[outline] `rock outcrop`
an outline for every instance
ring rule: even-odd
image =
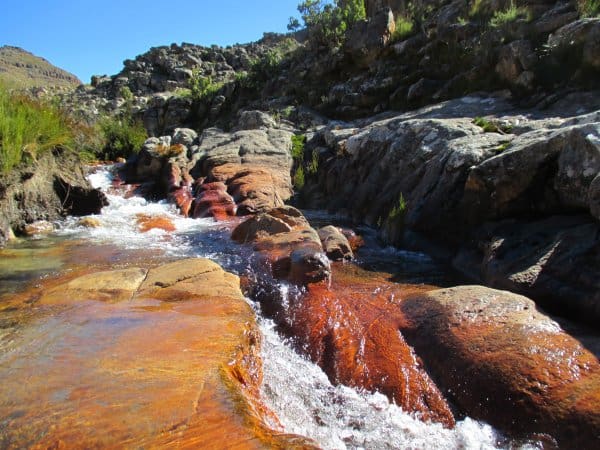
[[[308,142],[304,152],[318,155],[318,172],[307,179],[299,203],[312,208],[325,208],[347,214],[356,221],[378,226],[383,239],[391,243],[409,245],[416,233],[426,236],[455,254],[454,265],[470,277],[482,283],[528,295],[553,311],[593,323],[599,318],[597,240],[598,229],[597,182],[600,171],[600,129],[598,96],[591,94],[576,94],[543,111],[516,110],[504,99],[497,97],[467,97],[403,114],[393,115],[377,120],[334,124],[317,131]]]
[[[18,168],[3,176],[0,182],[0,246],[4,245],[8,237],[12,234],[12,230],[17,234],[24,233],[26,225],[40,220],[55,221],[70,215],[81,216],[99,213],[102,207],[107,205],[107,200],[103,193],[96,189],[93,189],[85,177],[84,167],[77,157],[69,152],[57,149],[53,152],[40,156],[38,160],[26,167]]]

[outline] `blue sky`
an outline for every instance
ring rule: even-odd
[[[78,76],[83,82],[88,83],[92,74],[115,74],[121,70],[123,60],[132,58],[154,46],[185,42],[203,45],[225,45],[250,42],[259,39],[264,31],[285,32],[289,16],[298,16],[296,7],[300,0],[221,0],[217,1],[195,0],[102,0],[98,1],[80,0],[2,0],[0,11],[0,45],[14,45],[25,49]]]

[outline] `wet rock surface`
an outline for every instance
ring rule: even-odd
[[[2,369],[0,376],[6,393],[0,401],[0,414],[6,421],[0,436],[2,447],[101,447],[138,445],[161,447],[172,445],[202,447],[220,442],[231,448],[314,448],[309,440],[270,429],[265,421],[276,424],[278,420],[259,402],[258,389],[261,380],[260,338],[251,309],[243,299],[237,277],[223,271],[216,263],[203,259],[190,259],[152,268],[134,268],[83,275],[66,282],[53,280],[54,287],[35,301],[40,309],[33,326],[23,325],[9,342],[3,341]],[[46,308],[52,308],[52,314],[43,314]],[[38,346],[42,335],[44,346]],[[29,308],[25,303],[17,308]]]
[[[510,431],[524,433],[535,431],[548,433],[558,439],[560,445],[593,447],[597,441],[600,426],[599,401],[600,366],[596,357],[560,328],[558,324],[536,310],[535,304],[527,298],[506,292],[477,286],[463,286],[454,288],[433,291],[407,298],[399,306],[407,321],[400,329],[407,340],[415,349],[438,385],[456,404],[473,415]]]

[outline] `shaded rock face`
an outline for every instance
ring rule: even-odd
[[[46,448],[147,446],[164,448],[172,446],[209,447],[218,441],[231,448],[316,448],[312,441],[298,436],[284,434],[275,415],[260,402],[259,392],[262,375],[260,355],[260,335],[251,309],[242,296],[238,278],[208,260],[195,258],[149,268],[143,267],[92,273],[67,280],[53,280],[37,292],[24,293],[23,300],[37,302],[36,312],[51,310],[53,314],[40,314],[34,325],[11,342],[15,357],[6,362],[0,376],[5,392],[0,402],[0,416],[10,417],[11,425],[2,436],[2,442],[9,446]],[[14,303],[14,308],[30,308],[29,304]],[[41,338],[45,343],[42,349],[38,344]]]
[[[57,151],[42,156],[30,166],[15,170],[3,177],[0,184],[0,245],[4,245],[12,230],[18,234],[24,230],[26,225],[40,220],[55,221],[69,214],[79,216],[99,213],[102,207],[108,204],[107,200],[103,193],[93,188],[86,179],[83,166],[77,157],[66,152]]]
[[[600,224],[589,216],[557,216],[535,221],[509,220],[491,224],[480,228],[473,234],[472,245],[465,245],[454,258],[453,265],[473,279],[480,279],[488,286],[520,293],[534,299],[553,313],[576,318],[597,325],[600,314]]]
[[[407,321],[401,329],[407,341],[413,346],[440,387],[454,402],[473,416],[510,431],[520,433],[536,431],[553,435],[562,445],[586,448],[595,446],[600,428],[600,366],[597,359],[574,339],[562,331],[557,324],[537,311],[532,300],[517,295],[476,286],[462,286],[455,288],[433,291],[407,299],[400,304],[400,308]]]

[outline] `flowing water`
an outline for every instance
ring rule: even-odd
[[[326,449],[455,449],[540,448],[536,442],[519,443],[506,440],[489,425],[467,418],[459,421],[454,429],[447,429],[438,424],[423,422],[390,402],[382,394],[362,392],[343,386],[333,386],[322,370],[295,352],[277,332],[273,322],[261,315],[260,306],[247,299],[255,309],[263,339],[262,354],[264,374],[261,390],[262,400],[278,417],[286,432],[310,437]],[[229,225],[206,219],[188,219],[180,217],[172,206],[161,202],[153,203],[136,196],[125,196],[111,184],[110,170],[100,168],[90,175],[91,183],[107,192],[110,203],[99,216],[100,224],[94,228],[86,228],[75,218],[67,219],[54,236],[18,242],[0,253],[0,302],[6,301],[23,286],[65,271],[77,272],[81,267],[102,269],[131,267],[138,261],[153,261],[157,263],[187,257],[204,257],[214,260],[231,272],[242,273],[249,271],[250,249],[234,244],[229,238]],[[91,336],[82,336],[75,325],[66,331],[58,326],[61,316],[14,318],[12,308],[4,308],[0,314],[0,370],[6,370],[10,360],[24,354],[43,371],[48,360],[65,349],[38,347],[45,338],[39,329],[48,336],[62,331],[76,348],[78,339],[85,340]],[[377,247],[368,228],[360,232],[374,243],[360,253],[361,263],[370,268],[385,266],[404,282],[450,284],[452,275],[424,254]],[[120,311],[117,317],[112,311],[93,330],[95,340],[102,341],[103,326],[120,330],[142,326],[139,317]],[[175,229],[170,231],[156,228],[144,233],[140,233],[140,222],[149,217],[166,219]],[[59,405],[64,392],[70,388],[57,386],[52,393],[52,405]],[[96,307],[85,303],[72,321],[85,321],[84,316]],[[16,343],[25,342],[28,334],[32,335],[30,349],[15,348]],[[10,416],[24,414],[16,404]],[[9,419],[0,417],[0,432]],[[332,220],[312,213],[313,220]],[[283,282],[279,287],[285,296],[287,287]],[[81,367],[82,376],[93,376],[87,372]],[[35,391],[26,397],[36,399]]]

